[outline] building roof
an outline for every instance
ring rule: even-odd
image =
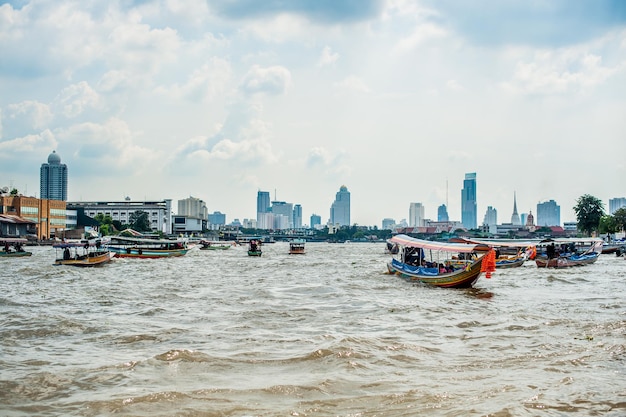
[[[16,215],[2,214],[0,214],[0,222],[4,223],[21,224],[38,224],[35,222]]]

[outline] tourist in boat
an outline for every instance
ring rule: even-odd
[[[548,258],[548,259],[552,259],[556,257],[556,251],[554,243],[550,243],[546,248],[546,254]]]

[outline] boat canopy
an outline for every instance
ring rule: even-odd
[[[111,236],[110,238],[112,242],[117,242],[129,244],[166,244],[185,243],[187,240],[179,239],[174,240],[172,239],[160,239],[144,238],[140,238],[117,236]]]
[[[53,248],[61,248],[90,247],[96,247],[103,244],[100,240],[91,240],[87,241],[78,241],[64,242],[53,244]]]
[[[469,253],[479,251],[487,251],[491,249],[489,245],[483,244],[463,243],[459,243],[437,242],[418,239],[402,234],[391,237],[390,241],[406,247],[413,247],[437,251],[464,253]]]
[[[495,247],[504,247],[523,248],[536,246],[540,242],[536,241],[535,242],[529,241],[514,240],[484,239],[470,239],[458,237],[450,238],[449,242],[454,243],[476,244],[480,244]]]
[[[7,243],[9,244],[28,243],[28,240],[24,238],[4,238],[0,237],[0,243],[3,244]]]

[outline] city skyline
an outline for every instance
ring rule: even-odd
[[[344,183],[351,189],[351,224],[379,225],[384,218],[407,219],[410,202],[421,202],[427,219],[437,219],[439,205],[446,204],[450,220],[462,219],[461,191],[465,172],[477,173],[476,210],[479,221],[489,206],[498,209],[501,219],[509,219],[514,189],[520,214],[535,209],[537,203],[554,200],[561,206],[561,221],[573,221],[576,199],[588,193],[605,202],[624,193],[618,180],[626,177],[626,164],[620,156],[626,153],[626,3],[618,0],[529,2],[401,0],[250,2],[246,0],[178,2],[84,2],[12,0],[0,4],[0,46],[3,52],[0,71],[0,184],[15,187],[26,195],[39,196],[39,166],[54,149],[69,168],[68,201],[182,199],[192,195],[205,201],[209,212],[221,211],[230,219],[256,218],[254,195],[258,189],[278,190],[278,199],[301,203],[304,220],[316,212],[325,222],[337,188]],[[599,145],[617,157],[600,158]]]

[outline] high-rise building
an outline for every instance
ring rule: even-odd
[[[626,198],[622,197],[623,198],[617,198],[609,199],[609,214],[612,215],[619,209],[623,207],[626,207]]]
[[[272,229],[273,225],[271,220],[271,216],[265,214],[270,212],[270,193],[266,191],[258,191],[257,196],[257,227],[260,229]]]
[[[443,204],[438,207],[438,222],[448,222],[449,220],[449,216],[447,210],[447,208],[445,204]]]
[[[55,150],[48,157],[48,163],[41,164],[40,173],[40,198],[43,199],[67,201],[67,184],[68,180],[67,175],[67,167],[65,164],[61,164],[61,159]]]
[[[517,210],[516,199],[516,194],[514,191],[514,203],[513,212],[511,218],[511,224],[515,226],[516,225],[521,225],[521,223],[519,215]]]
[[[560,217],[560,208],[554,200],[551,200],[546,202],[540,203],[537,204],[537,227],[550,226],[561,226]]]
[[[463,226],[468,229],[476,229],[477,225],[477,212],[476,189],[476,173],[466,173],[462,191],[461,196],[462,220]]]
[[[321,226],[321,216],[320,216],[316,214],[312,214],[310,217],[310,227],[313,229],[315,229]]]
[[[293,223],[293,219],[294,211],[293,204],[282,201],[272,201],[272,205],[270,210],[273,216],[273,224],[271,228],[274,229],[280,230],[292,228],[294,227]]]
[[[302,227],[302,206],[299,204],[295,204],[293,208],[293,227],[296,229],[301,229]]]
[[[222,226],[226,224],[226,215],[218,211],[216,211],[211,214],[208,214],[208,220],[209,226],[215,226],[217,227]]]
[[[191,196],[185,199],[178,200],[178,211],[177,215],[190,217],[202,219],[206,220],[208,217],[208,210],[204,201],[198,198],[197,198]]]
[[[483,225],[492,226],[497,225],[497,210],[491,206],[488,206],[486,212],[484,216]]]
[[[420,203],[410,203],[409,212],[409,227],[422,227],[424,224],[425,210],[424,206]]]
[[[386,218],[382,220],[382,229],[385,230],[392,230],[395,225],[395,220],[391,218]]]
[[[350,193],[345,185],[342,185],[336,195],[335,201],[332,203],[330,211],[330,223],[333,225],[338,224],[341,226],[350,226]]]

